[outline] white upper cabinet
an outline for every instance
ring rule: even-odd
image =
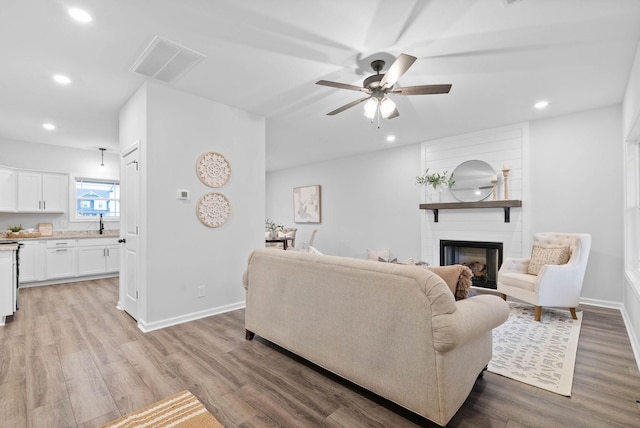
[[[8,168],[0,167],[0,212],[16,212],[16,175],[15,170]]]
[[[68,175],[63,174],[45,173],[18,170],[17,175],[17,212],[65,212],[67,206],[68,184]]]

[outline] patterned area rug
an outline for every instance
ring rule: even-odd
[[[493,330],[493,357],[488,366],[488,371],[544,389],[565,396],[570,396],[572,386],[575,361],[582,318],[582,312],[577,312],[578,320],[573,320],[568,310],[543,309],[540,323],[534,320],[533,305],[510,302],[510,317],[504,324]]]
[[[199,400],[188,391],[183,392],[167,398],[135,412],[130,413],[102,427],[103,428],[140,428],[147,427],[206,428],[224,428],[206,409]]]

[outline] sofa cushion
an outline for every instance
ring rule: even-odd
[[[543,265],[562,265],[567,263],[570,257],[570,250],[568,246],[553,246],[533,245],[531,258],[526,272],[532,275],[538,275],[538,274]]]
[[[461,265],[449,265],[451,266],[429,267],[425,267],[426,269],[435,273],[443,279],[450,289],[457,301],[465,298],[468,296],[468,291],[472,284],[472,271],[467,266]]]

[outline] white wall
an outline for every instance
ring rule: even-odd
[[[582,297],[613,302],[622,302],[623,264],[623,218],[622,211],[623,201],[623,157],[620,142],[622,138],[621,107],[616,106],[531,122],[531,183],[533,199],[532,232],[546,231],[584,232],[592,235],[592,246],[583,288]]]
[[[142,191],[145,195],[141,235],[146,253],[142,255],[146,260],[143,285],[145,292],[140,303],[145,306],[143,319],[138,320],[148,330],[173,323],[209,315],[225,308],[234,308],[243,304],[245,295],[241,280],[250,252],[257,247],[264,246],[263,235],[265,172],[265,127],[263,118],[214,102],[155,84],[146,84],[146,93],[140,92],[135,96],[146,98],[146,103],[134,99],[146,113],[146,130],[131,131],[121,143],[123,147],[140,138],[142,147]],[[196,174],[196,161],[201,154],[210,151],[221,153],[229,161],[232,172],[230,182],[219,188],[211,188],[200,182]],[[219,192],[227,197],[231,206],[231,216],[225,224],[217,228],[210,228],[201,223],[196,214],[197,201],[208,192]],[[177,200],[177,189],[191,190],[191,201]],[[206,297],[198,297],[197,288],[205,285]],[[124,126],[134,129],[135,125],[123,117]],[[127,111],[134,116],[141,112]]]
[[[621,109],[619,105],[530,123],[530,165],[531,196],[522,200],[528,207],[532,231],[576,231],[593,234],[593,245],[582,296],[589,299],[622,302],[622,247],[622,190]],[[420,188],[414,185],[415,176],[420,174],[420,143],[393,149],[290,169],[272,172],[267,175],[267,217],[290,226],[292,222],[292,187],[319,183],[322,187],[322,221],[316,243],[320,250],[330,254],[365,258],[367,248],[390,248],[393,256],[420,258]],[[442,212],[440,222],[450,215]],[[313,227],[304,224],[305,231]],[[500,222],[501,213],[496,213]]]
[[[104,157],[105,167],[100,167],[101,154],[97,147],[93,150],[85,150],[42,144],[18,141],[0,140],[0,165],[16,168],[59,173],[67,173],[77,177],[94,178],[119,179],[120,173],[119,154],[106,150]],[[69,213],[61,214],[17,213],[0,213],[0,230],[6,230],[7,226],[21,223],[25,228],[32,227],[36,228],[38,223],[47,222],[53,223],[54,230],[98,230],[98,222],[70,222]],[[119,222],[109,221],[105,223],[105,229],[119,229]]]
[[[301,246],[307,241],[312,230],[319,229],[313,246],[327,254],[363,258],[367,257],[366,249],[389,249],[392,257],[402,260],[412,257],[418,260],[420,256],[420,212],[418,208],[420,187],[415,185],[415,176],[420,174],[420,144],[416,144],[387,150],[379,151],[360,156],[350,157],[267,173],[267,186],[266,217],[286,226],[297,227],[296,245]],[[293,187],[321,184],[321,224],[293,224]]]

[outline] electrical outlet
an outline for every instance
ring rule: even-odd
[[[205,286],[199,286],[198,289],[198,297],[204,297],[205,295]]]

